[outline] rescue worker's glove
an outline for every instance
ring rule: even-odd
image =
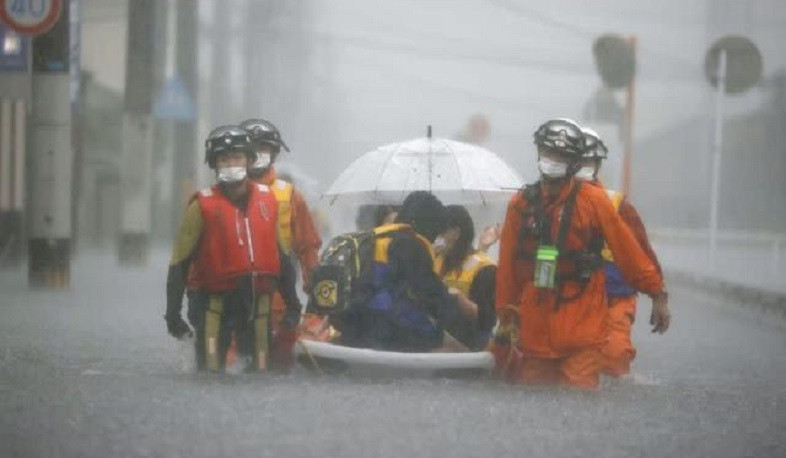
[[[521,368],[523,360],[523,356],[520,350],[515,345],[511,344],[510,340],[505,336],[496,335],[488,345],[487,350],[492,353],[495,362],[493,376],[510,381],[515,381]]]
[[[175,315],[165,315],[165,321],[166,319],[168,333],[177,339],[181,339],[185,337],[189,337],[193,336],[193,332],[188,325],[182,318],[179,314]]]
[[[494,358],[495,364],[494,362],[493,374],[498,377],[499,377],[500,370],[504,365],[505,358],[510,349],[508,342],[505,342],[492,338],[486,348],[486,351],[490,352]]]
[[[487,348],[492,354],[495,360],[495,365],[493,373],[497,377],[511,381],[517,380],[523,364],[523,354],[518,345],[518,334],[519,330],[518,321],[518,309],[512,305],[506,305],[500,312],[500,322]]]

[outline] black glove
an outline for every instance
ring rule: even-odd
[[[181,339],[184,337],[191,337],[193,333],[189,326],[182,318],[179,314],[177,315],[171,315],[165,316],[165,321],[166,319],[168,333],[177,339]]]

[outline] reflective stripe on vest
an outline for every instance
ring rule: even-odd
[[[283,249],[288,253],[291,253],[293,237],[291,222],[292,224],[292,197],[294,188],[292,184],[283,180],[276,179],[272,185],[272,189],[278,204],[278,213],[277,217],[278,225],[278,237]]]
[[[619,208],[624,198],[624,194],[618,191],[606,189],[606,192],[613,205],[615,211],[619,212]],[[601,253],[603,258],[608,261],[614,261],[611,251],[606,242],[604,242],[604,247]]]
[[[465,297],[469,297],[472,284],[479,271],[488,266],[495,265],[494,261],[485,253],[476,251],[465,260],[460,271],[453,270],[442,277],[442,281],[449,287],[453,287],[460,291]],[[435,260],[435,270],[437,273],[441,272],[444,259],[440,254]]]

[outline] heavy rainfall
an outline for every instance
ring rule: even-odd
[[[782,0],[555,0],[0,0],[0,456],[447,456],[786,456],[786,60],[786,3]]]

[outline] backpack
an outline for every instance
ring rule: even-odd
[[[321,315],[333,315],[338,314],[350,308],[352,304],[358,302],[369,285],[370,285],[375,235],[372,231],[366,231],[341,234],[331,239],[322,253],[318,264],[312,271],[309,291],[308,306],[309,310]]]

